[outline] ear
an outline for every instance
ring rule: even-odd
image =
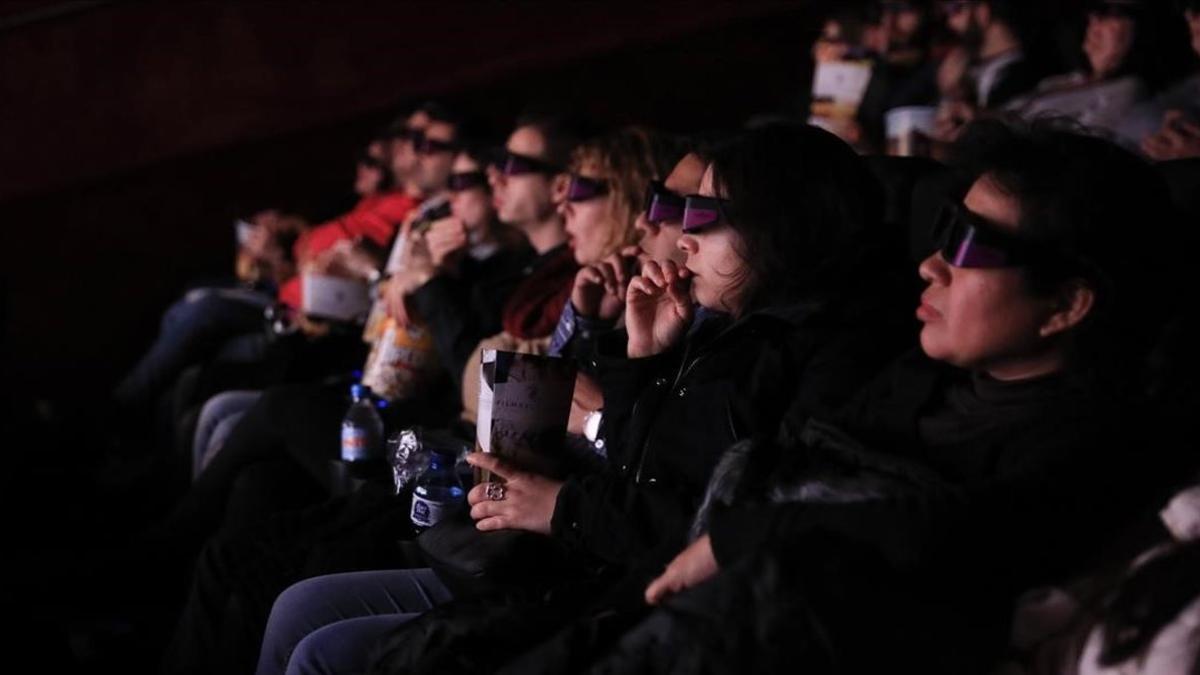
[[[1066,283],[1061,291],[1055,296],[1054,305],[1054,312],[1047,317],[1039,328],[1039,334],[1043,337],[1049,337],[1065,333],[1077,326],[1088,316],[1095,302],[1095,294],[1092,288],[1078,278]]]

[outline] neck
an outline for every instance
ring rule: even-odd
[[[1020,43],[1008,27],[998,23],[994,23],[985,31],[983,43],[980,49],[980,58],[986,60],[1021,48]]]
[[[403,190],[407,195],[421,200],[424,196],[423,190],[412,180],[408,180],[403,182]]]
[[[535,251],[540,255],[549,251],[566,241],[567,236],[560,218],[555,214],[546,219],[532,223],[522,223],[520,229],[524,232]]]
[[[1058,350],[1050,350],[1043,354],[1030,357],[1025,357],[994,364],[983,368],[984,372],[997,381],[1008,382],[1013,382],[1031,379],[1051,374],[1062,370],[1064,363],[1063,354]]]

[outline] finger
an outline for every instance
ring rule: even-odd
[[[669,286],[675,283],[679,276],[679,266],[674,260],[666,260],[661,265],[664,280],[668,286]]]
[[[1200,136],[1200,125],[1192,121],[1181,119],[1176,124],[1176,128],[1180,131],[1189,136],[1194,137]]]
[[[479,531],[491,531],[507,529],[514,529],[509,518],[505,516],[494,516],[477,521],[476,526]]]
[[[652,581],[645,591],[645,599],[648,604],[653,605],[657,605],[671,590],[669,581],[670,569]]]
[[[581,269],[577,277],[577,285],[581,284],[595,286],[603,285],[604,281],[603,275],[593,266],[588,266]]]
[[[603,284],[606,292],[616,296],[619,292],[616,269],[610,264],[606,262],[602,262],[595,267],[603,279]]]
[[[493,517],[499,515],[503,509],[500,508],[501,502],[486,499],[473,505],[472,504],[470,511],[471,518],[478,521],[489,517]]]
[[[639,296],[643,296],[651,298],[661,295],[663,289],[653,284],[646,276],[636,276],[630,283],[626,291],[626,302],[636,302]]]
[[[502,478],[510,478],[515,477],[516,473],[507,463],[487,453],[479,452],[472,452],[466,456],[466,461],[473,466],[486,470]]]
[[[641,276],[660,288],[666,287],[666,284],[661,265],[656,261],[650,260],[643,267]]]
[[[479,483],[471,488],[468,492],[467,497],[468,504],[472,506],[483,501],[488,501],[487,492],[488,483]]]

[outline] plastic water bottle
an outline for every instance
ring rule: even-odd
[[[412,506],[410,516],[413,526],[419,531],[433,526],[465,504],[465,489],[455,469],[455,456],[435,451],[430,451],[429,456],[429,466],[416,482],[412,499]]]
[[[369,388],[359,384],[353,384],[350,390],[353,401],[342,422],[341,439],[341,460],[351,463],[383,459],[384,428],[383,423],[371,399]]]

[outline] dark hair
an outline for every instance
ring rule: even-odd
[[[747,130],[733,140],[709,151],[716,191],[732,202],[730,221],[741,237],[742,250],[737,252],[747,264],[748,276],[743,280],[746,310],[771,304],[832,295],[858,285],[856,277],[886,236],[881,232],[883,189],[860,157],[839,138],[819,128],[796,122],[778,122]]]
[[[1068,354],[1070,371],[1091,376],[1118,375],[1118,364],[1132,365],[1156,336],[1166,312],[1167,293],[1160,287],[1172,267],[1169,242],[1176,241],[1177,219],[1166,182],[1147,162],[1109,141],[1089,133],[1072,120],[1045,118],[1027,122],[994,119],[974,123],[964,135],[957,159],[975,177],[986,175],[1019,205],[1021,234],[1058,252],[1059,264],[1028,267],[1024,276],[1033,294],[1050,295],[1071,279],[1080,279],[1094,291],[1095,301],[1087,317],[1073,332]]]
[[[461,140],[458,152],[465,155],[480,166],[481,170],[485,170],[488,166],[500,162],[503,152],[495,143],[475,138],[469,138]],[[485,191],[491,192],[490,183],[486,183],[482,186]]]
[[[551,164],[565,169],[570,161],[572,151],[583,141],[597,135],[596,129],[574,114],[549,105],[535,105],[527,108],[516,120],[515,127],[532,127],[538,130],[543,138],[546,150],[544,155],[541,159]]]

